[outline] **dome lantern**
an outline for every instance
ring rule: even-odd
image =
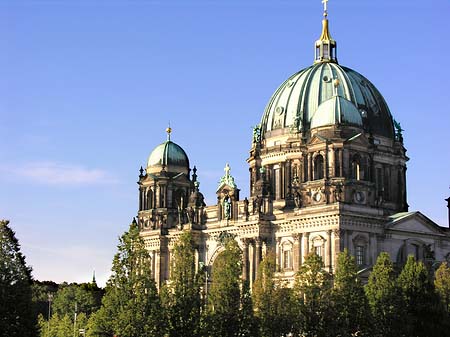
[[[332,39],[328,26],[328,21],[327,17],[328,15],[327,8],[327,4],[328,0],[321,0],[324,5],[324,12],[323,14],[324,18],[322,21],[322,32],[320,37],[315,43],[315,59],[314,63],[331,62],[337,63],[337,56],[336,54],[337,50],[337,46],[336,41]]]

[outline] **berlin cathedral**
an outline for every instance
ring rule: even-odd
[[[276,251],[276,278],[291,283],[306,254],[313,251],[322,257],[327,270],[334,272],[338,253],[346,248],[354,256],[362,279],[366,279],[380,252],[388,252],[395,263],[401,265],[410,254],[431,265],[450,259],[450,230],[438,225],[421,213],[408,210],[406,187],[406,164],[408,160],[403,142],[401,126],[393,118],[383,97],[374,85],[361,74],[338,63],[336,41],[331,37],[325,1],[325,8],[321,35],[314,45],[314,61],[312,65],[293,74],[274,92],[266,107],[259,124],[254,126],[248,160],[250,187],[250,195],[242,199],[228,164],[217,188],[217,204],[206,205],[200,189],[195,165],[191,170],[188,157],[182,147],[171,140],[171,129],[167,128],[168,138],[151,152],[145,169],[141,168],[139,178],[139,209],[136,221],[151,257],[152,274],[158,286],[169,279],[172,250],[180,234],[186,230],[192,231],[196,244],[196,268],[204,267],[210,275],[216,259],[224,249],[222,243],[225,236],[234,238],[242,249],[243,263],[242,277],[252,284],[256,277],[258,266],[269,249]]]

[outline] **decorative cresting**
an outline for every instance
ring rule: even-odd
[[[322,21],[322,32],[320,37],[315,43],[315,59],[314,63],[327,62],[333,62],[337,63],[337,54],[336,56],[337,49],[337,45],[335,40],[333,40],[329,31],[328,22],[327,15],[328,17],[327,4],[328,0],[323,0],[322,2],[324,5],[324,12],[323,14],[324,18]]]
[[[172,130],[169,126],[166,130],[167,134],[167,140],[163,143],[157,146],[151,153],[148,160],[147,165],[147,173],[151,173],[160,172],[162,169],[169,173],[182,173],[189,174],[189,160],[187,155],[185,151],[177,144],[171,141],[171,134]]]

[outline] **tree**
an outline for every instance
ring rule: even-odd
[[[448,262],[443,262],[435,272],[435,278],[434,283],[436,290],[439,295],[441,301],[448,315],[450,312],[450,268],[447,263]]]
[[[240,299],[241,304],[239,322],[239,330],[238,337],[259,337],[259,329],[258,322],[254,314],[253,303],[248,280],[242,282],[241,301]]]
[[[330,326],[332,318],[330,297],[331,293],[331,276],[324,268],[322,258],[313,252],[312,252],[305,257],[305,261],[297,273],[296,276],[293,290],[295,299],[297,302],[298,318],[295,323],[294,328],[297,334],[307,337],[313,336],[316,337],[323,337],[332,335]]]
[[[292,324],[294,317],[293,307],[290,301],[292,300],[291,289],[287,288],[275,281],[276,258],[274,251],[269,251],[259,266],[258,276],[253,287],[253,294],[256,314],[260,326],[261,336],[278,336],[287,334],[292,331]]]
[[[401,294],[396,282],[396,273],[392,262],[388,253],[382,252],[378,257],[369,278],[368,283],[365,288],[366,294],[373,319],[374,325],[374,336],[387,337],[401,336],[403,328],[403,310]]]
[[[234,238],[226,237],[224,240],[224,250],[216,259],[213,266],[212,275],[213,280],[208,299],[208,315],[206,327],[206,331],[209,336],[237,336],[239,331],[240,307],[240,278],[242,265],[240,248]]]
[[[332,296],[334,309],[335,329],[335,334],[343,336],[350,336],[358,333],[358,336],[369,335],[370,317],[370,311],[364,291],[364,289],[357,275],[357,268],[354,257],[349,254],[347,249],[338,254],[336,272],[334,276],[334,286],[332,292]]]
[[[433,288],[433,284],[429,278],[429,273],[425,266],[422,262],[416,262],[414,257],[410,255],[398,278],[398,284],[401,290],[404,304],[406,322],[405,327],[406,331],[405,336],[412,336],[429,337],[442,335],[442,325],[443,317],[439,299]]]
[[[0,304],[0,331],[5,336],[14,336],[21,337],[36,336],[37,332],[37,323],[33,308],[32,301],[31,285],[32,283],[31,268],[26,265],[25,257],[20,250],[20,244],[15,236],[15,232],[9,227],[9,221],[1,219],[0,224]]]
[[[59,286],[58,284],[52,281],[42,281],[33,280],[32,286],[32,299],[33,305],[35,312],[36,317],[42,314],[42,318],[48,320],[49,308],[49,296],[55,296]]]
[[[108,336],[117,335],[121,337],[137,337],[164,336],[162,309],[154,280],[151,278],[150,257],[139,234],[139,228],[134,220],[130,226],[129,231],[124,233],[119,241],[118,250],[113,260],[112,274],[107,284],[105,295],[102,300],[102,307],[90,318],[88,336]]]
[[[61,317],[68,313],[70,317],[73,317],[75,312],[75,305],[77,309],[77,313],[85,313],[88,317],[93,312],[95,312],[100,307],[99,299],[93,291],[88,291],[83,286],[76,284],[63,284],[58,290],[53,300],[52,308],[53,312],[58,313]]]
[[[200,273],[196,273],[195,262],[195,246],[191,231],[187,231],[182,233],[174,247],[173,252],[173,261],[171,266],[170,283],[165,288],[163,292],[163,304],[167,316],[168,326],[168,335],[173,337],[180,336],[198,336],[200,332],[199,330],[200,324],[200,312],[202,304],[201,293],[202,278]]]

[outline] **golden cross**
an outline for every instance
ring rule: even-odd
[[[325,18],[327,15],[327,4],[329,0],[322,0],[322,2],[324,6],[324,14],[323,14]]]

